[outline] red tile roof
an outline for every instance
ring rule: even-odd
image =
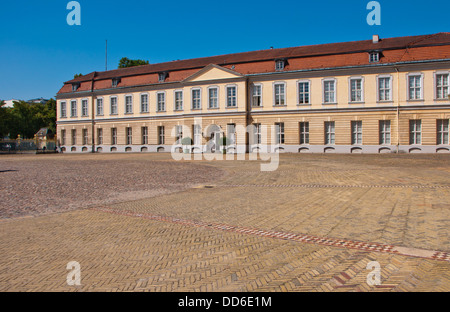
[[[436,34],[382,39],[376,44],[371,40],[315,45],[255,51],[207,57],[138,66],[101,72],[94,72],[66,82],[64,86],[58,93],[67,93],[72,92],[71,83],[80,83],[79,91],[90,91],[92,79],[95,79],[94,90],[111,88],[111,78],[121,77],[120,87],[158,83],[158,72],[170,72],[166,82],[172,82],[181,81],[207,65],[214,64],[228,68],[234,65],[234,71],[245,75],[249,74],[266,73],[274,72],[274,59],[288,59],[288,64],[284,71],[340,67],[348,66],[367,65],[369,61],[367,52],[377,50],[382,51],[383,56],[380,61],[381,64],[435,59],[450,59],[450,32],[444,32]]]

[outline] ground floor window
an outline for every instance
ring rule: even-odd
[[[362,144],[362,121],[352,121],[351,124],[351,141],[352,145],[358,145]]]
[[[299,126],[300,144],[309,144],[309,122],[300,122]]]
[[[328,121],[330,122],[325,122],[325,145],[334,144],[335,144],[335,122],[333,121]]]
[[[437,143],[438,145],[445,144],[449,144],[449,120],[447,119],[443,119],[441,120],[437,120]]]
[[[410,144],[421,144],[421,120],[410,120]]]
[[[391,124],[389,120],[383,120],[379,122],[379,141],[380,145],[387,145],[391,144]]]
[[[275,123],[275,144],[285,144],[285,138],[284,123]]]

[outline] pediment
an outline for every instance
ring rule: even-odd
[[[184,80],[186,82],[192,82],[205,81],[218,80],[238,78],[242,78],[244,76],[234,71],[214,64],[210,64]]]

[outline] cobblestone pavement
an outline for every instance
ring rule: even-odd
[[[108,183],[123,184],[138,171],[133,168],[128,176],[119,176],[120,183],[110,181],[118,175],[104,176],[102,182],[94,186],[99,198],[87,206],[74,206],[70,212],[55,205],[43,214],[37,211],[34,217],[23,218],[21,211],[0,220],[0,291],[293,291],[450,291],[449,233],[450,157],[443,155],[282,155],[278,171],[262,173],[257,161],[172,162],[169,155],[101,155],[0,158],[0,166],[10,168],[60,162],[60,168],[85,167],[79,174],[118,162],[122,172],[148,161],[158,176],[160,193],[112,202],[105,201]],[[66,264],[75,260],[81,264],[81,286],[68,286]],[[381,284],[369,286],[367,279],[374,269],[367,264],[374,261],[380,264]],[[181,178],[178,170],[187,170],[186,175],[197,173],[196,180]],[[117,190],[118,195],[133,191],[132,182],[128,186]],[[139,186],[142,193],[155,184],[147,181]],[[165,191],[171,182],[180,185],[179,189]],[[3,175],[18,173],[12,171],[0,173],[3,182]],[[81,178],[72,184],[76,190]],[[29,183],[39,183],[28,176]],[[0,198],[4,203],[4,191]]]

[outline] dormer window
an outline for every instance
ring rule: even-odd
[[[73,84],[72,85],[72,92],[76,92],[79,88],[80,87],[80,83],[75,83]]]
[[[285,59],[281,59],[279,60],[275,60],[275,69],[276,71],[280,71],[284,70],[286,64],[286,60]]]
[[[117,87],[121,80],[120,78],[113,78],[112,81],[112,87],[115,88]]]
[[[372,63],[376,63],[380,61],[380,52],[370,52],[369,55],[369,62]]]
[[[166,72],[160,72],[162,73],[158,73],[158,80],[160,83],[165,81],[167,79],[168,75],[168,73]]]

